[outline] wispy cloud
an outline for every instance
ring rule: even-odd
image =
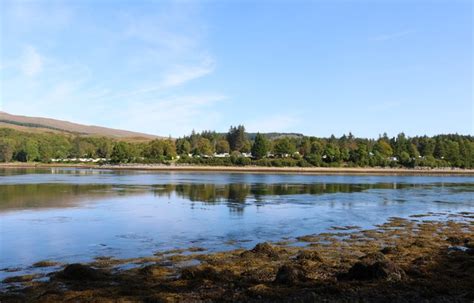
[[[214,60],[210,57],[205,57],[199,65],[193,66],[178,66],[173,70],[164,76],[161,85],[163,87],[171,87],[178,86],[184,84],[189,81],[205,76],[213,72],[215,65]]]
[[[187,82],[201,78],[210,74],[215,70],[215,61],[210,57],[206,57],[197,65],[180,65],[173,67],[167,72],[163,74],[162,79],[158,80],[155,84],[146,86],[142,85],[139,87],[131,90],[129,89],[124,91],[101,95],[97,97],[102,100],[107,99],[109,100],[147,95],[152,93],[157,94],[165,93],[170,89],[185,85]]]
[[[381,34],[371,37],[370,40],[377,41],[385,41],[397,39],[410,35],[416,32],[414,31],[416,30],[401,30],[403,31],[399,31],[390,33]]]
[[[12,29],[18,21],[28,17],[32,21],[22,27],[23,40],[32,43],[22,50],[9,45],[7,60],[1,64],[2,72],[0,76],[5,88],[2,98],[3,110],[26,115],[44,116],[112,127],[118,127],[164,135],[181,135],[193,129],[213,128],[220,115],[218,103],[226,99],[225,95],[215,89],[200,88],[196,90],[187,85],[213,73],[217,67],[216,59],[206,45],[206,29],[199,15],[199,8],[192,4],[177,4],[173,1],[169,3],[162,2],[152,6],[156,9],[146,11],[119,5],[106,12],[109,22],[102,26],[83,26],[86,19],[93,17],[80,5],[61,5],[54,14],[56,21],[48,23],[47,30],[41,32],[43,37],[49,37],[48,42],[35,40],[35,27],[43,19],[46,8],[34,4],[11,7],[6,22]],[[57,43],[66,32],[59,24],[68,24],[68,36],[78,34],[70,42],[88,46],[85,52],[72,45],[66,46]],[[100,20],[91,20],[93,24]]]
[[[175,135],[180,135],[187,134],[193,129],[199,130],[212,129],[219,120],[221,116],[215,105],[226,100],[226,96],[219,94],[214,94],[209,94],[185,95],[173,96],[153,101],[154,102],[135,102],[131,103],[119,112],[113,113],[120,117],[123,116],[121,127],[127,129],[139,131],[144,131],[166,135],[170,134]]]
[[[27,76],[32,77],[37,75],[41,72],[43,65],[43,57],[39,54],[35,48],[31,46],[27,46],[24,51],[22,58],[21,57],[20,67],[23,73]]]

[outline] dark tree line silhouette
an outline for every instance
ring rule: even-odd
[[[6,128],[0,129],[0,161],[5,162],[17,161],[26,162],[51,162],[53,158],[68,161],[80,158],[100,158],[101,162],[122,163],[183,163],[205,165],[253,165],[264,166],[337,167],[341,166],[356,167],[449,167],[474,168],[474,136],[451,134],[445,135],[408,137],[401,133],[395,137],[390,138],[385,134],[376,139],[354,137],[351,133],[338,138],[334,136],[323,138],[293,134],[289,135],[272,133],[271,136],[259,133],[251,135],[247,134],[243,125],[229,127],[229,133],[218,133],[214,131],[193,132],[189,135],[176,139],[158,139],[146,142],[126,142],[103,137],[91,137],[53,133],[29,133]]]

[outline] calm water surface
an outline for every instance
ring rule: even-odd
[[[212,251],[254,246],[256,242],[278,240],[327,231],[336,226],[354,225],[366,228],[385,222],[390,216],[403,217],[430,212],[449,212],[474,211],[474,177],[454,176],[369,176],[215,173],[170,173],[73,169],[18,170],[0,170],[0,268],[20,267],[24,269],[33,263],[42,260],[54,260],[62,262],[89,261],[98,256],[112,256],[121,258],[145,256],[161,250],[198,246]],[[11,274],[0,270],[0,278]]]

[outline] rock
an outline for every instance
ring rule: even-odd
[[[474,240],[473,240],[469,238],[467,238],[466,240],[465,238],[464,245],[467,247],[471,249],[474,249]]]
[[[465,246],[449,246],[448,249],[448,254],[452,254],[458,252],[466,253],[466,254],[470,255],[474,255],[474,248],[472,248]]]
[[[420,247],[425,247],[426,245],[426,243],[420,239],[416,239],[415,241],[411,243],[411,246],[419,247],[422,248]]]
[[[322,262],[322,258],[319,255],[317,251],[300,250],[296,258],[298,260],[308,260]]]
[[[413,260],[412,263],[415,266],[425,266],[433,261],[433,257],[431,256],[422,256]]]
[[[206,251],[206,249],[201,247],[191,247],[187,250],[190,252],[201,252]]]
[[[293,265],[287,264],[280,267],[276,275],[275,282],[277,283],[290,285],[294,285],[304,281],[307,280],[305,275],[303,271],[300,267]]]
[[[448,252],[456,252],[454,251],[468,252],[469,250],[469,248],[468,247],[460,246],[452,246],[448,247]]]
[[[264,284],[258,284],[253,286],[252,286],[248,288],[248,291],[254,294],[255,295],[260,295],[271,292],[271,288],[270,288]]]
[[[338,276],[339,279],[356,280],[376,280],[383,279],[389,281],[399,281],[403,279],[405,275],[404,271],[391,261],[386,260],[384,261],[377,261],[374,263],[358,262],[353,265],[347,273]]]
[[[4,283],[10,283],[27,282],[31,281],[34,279],[40,277],[40,275],[36,274],[29,274],[31,275],[15,276],[6,278],[1,282]]]
[[[240,274],[240,278],[252,284],[259,283],[264,283],[273,281],[275,277],[275,272],[271,268],[265,267],[261,267],[257,268],[251,268],[247,270],[246,270]]]
[[[360,258],[359,260],[364,263],[371,264],[372,264],[376,262],[381,262],[386,261],[386,258],[384,254],[380,252],[373,252],[375,253],[370,253]]]
[[[464,243],[464,239],[458,238],[460,237],[452,236],[450,237],[449,237],[445,240],[448,242],[452,245],[454,246],[463,244]]]
[[[247,257],[253,255],[270,257],[271,258],[277,258],[278,256],[278,251],[272,245],[267,242],[263,242],[256,245],[253,249],[246,251],[241,254],[242,257]]]
[[[203,280],[224,281],[229,281],[233,278],[233,274],[228,270],[218,271],[212,267],[208,266],[203,267],[192,267],[184,268],[181,272],[181,278],[188,280]]]
[[[202,270],[196,267],[188,267],[181,270],[181,276],[179,276],[183,279],[190,280],[195,279],[201,276],[202,272]]]
[[[15,272],[20,271],[23,269],[19,267],[8,267],[0,269],[0,271],[9,272]]]
[[[267,242],[262,242],[264,243],[259,243],[251,250],[253,253],[266,254],[274,254],[275,252],[275,250],[272,245]]]
[[[157,277],[161,277],[167,275],[169,272],[169,270],[161,266],[151,265],[147,266],[146,266],[140,269],[140,273],[146,277],[152,278]]]
[[[316,235],[307,235],[306,236],[302,236],[295,238],[299,241],[304,242],[318,242],[320,239],[320,237]]]
[[[66,266],[63,271],[59,272],[56,277],[63,279],[68,280],[84,281],[89,280],[100,280],[106,277],[105,273],[101,270],[95,269],[89,266],[77,263],[71,264]]]
[[[40,261],[35,263],[31,266],[39,268],[44,267],[50,267],[60,265],[60,263],[52,261]]]
[[[399,251],[397,247],[389,246],[383,248],[379,251],[383,254],[386,255],[390,254],[394,254],[398,252]]]
[[[427,272],[425,269],[414,266],[410,266],[406,272],[406,274],[407,274],[414,277],[418,278],[426,276]]]

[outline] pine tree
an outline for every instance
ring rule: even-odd
[[[252,156],[256,158],[256,159],[260,159],[264,158],[267,154],[268,152],[268,148],[269,144],[267,140],[264,136],[259,133],[257,133],[254,144],[253,145],[251,150]]]

